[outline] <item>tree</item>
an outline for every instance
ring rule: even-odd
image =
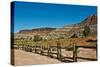
[[[84,29],[83,34],[86,38],[90,33],[90,27],[89,26],[85,26]]]
[[[74,33],[71,37],[72,38],[78,38],[77,34]]]
[[[34,37],[34,41],[41,41],[42,39],[43,38],[38,35],[35,35]]]

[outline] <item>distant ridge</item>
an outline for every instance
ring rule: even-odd
[[[92,25],[97,24],[97,15],[95,14],[93,15],[91,15],[81,22],[78,24],[81,26],[88,26]]]
[[[46,34],[52,31],[53,30],[57,29],[55,28],[45,27],[43,28],[37,28],[28,30],[26,29],[27,30],[23,29],[25,30],[21,30],[17,33],[20,34]]]

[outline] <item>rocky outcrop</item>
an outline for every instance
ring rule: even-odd
[[[51,28],[45,27],[47,28],[39,28],[28,30],[22,30],[17,33],[20,34],[27,34],[30,35],[28,34],[33,35],[45,35],[51,32],[51,31],[57,29],[55,28]]]

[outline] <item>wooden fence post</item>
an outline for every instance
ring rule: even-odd
[[[60,43],[57,43],[57,57],[60,61],[61,59],[61,47]]]
[[[24,43],[23,45],[23,49],[21,50],[24,50]]]
[[[48,46],[48,55],[50,58],[51,54],[51,48],[49,44]]]
[[[35,53],[37,53],[37,47],[35,43]]]
[[[48,56],[50,56],[50,51],[49,53],[50,49],[49,44],[48,46]]]
[[[41,49],[41,53],[43,56],[43,45],[41,43],[40,51]]]
[[[73,61],[76,62],[77,62],[77,48],[76,44],[73,44]]]

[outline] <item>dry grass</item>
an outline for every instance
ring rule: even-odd
[[[58,39],[53,40],[49,40],[37,42],[31,41],[15,40],[14,43],[15,44],[20,45],[24,45],[22,44],[27,45],[32,45],[30,46],[34,45],[33,46],[36,44],[39,44],[47,48],[49,46],[47,45],[56,46],[58,42],[59,42],[62,47],[69,47],[71,45],[76,44],[78,46],[89,46],[96,47],[96,44],[95,44],[88,42],[85,41],[89,40],[96,40],[96,37],[85,37],[83,38],[74,38],[62,39],[56,40]]]

